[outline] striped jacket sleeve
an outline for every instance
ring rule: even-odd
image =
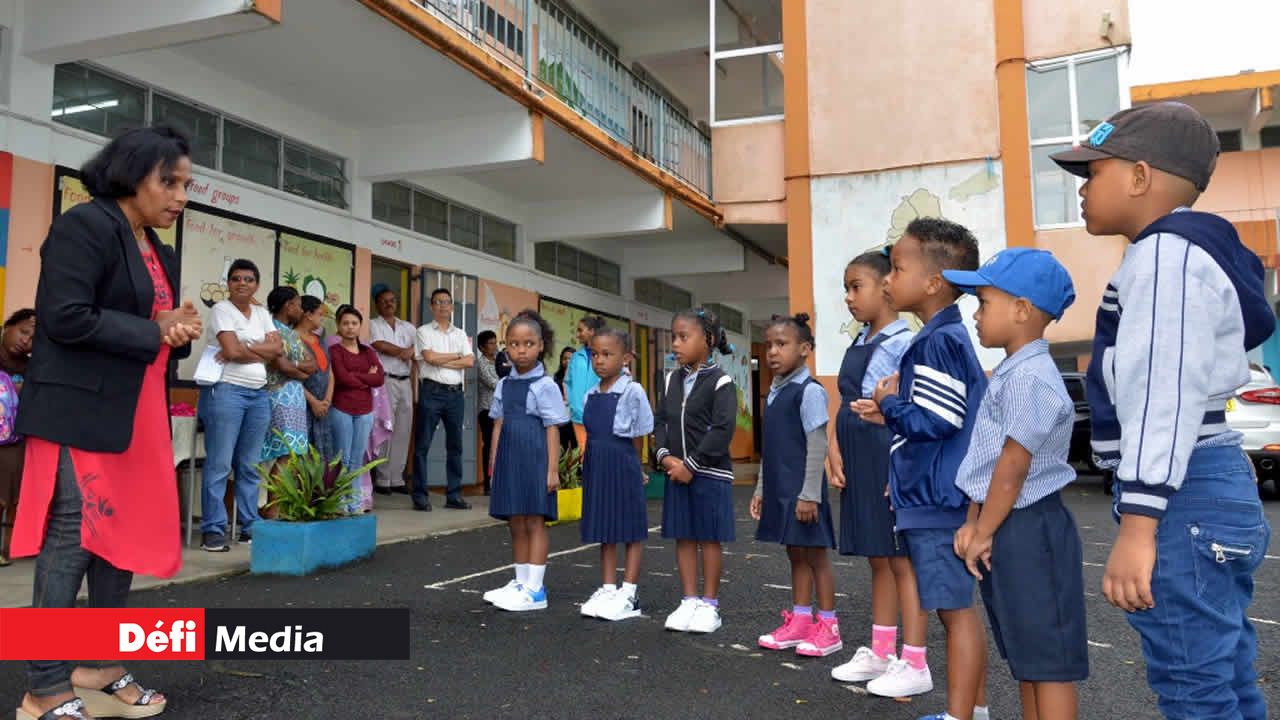
[[[967,384],[964,379],[963,348],[954,347],[954,342],[943,335],[934,335],[929,343],[905,359],[913,363],[911,370],[913,377],[910,387],[900,388],[900,395],[886,397],[880,405],[888,427],[901,437],[913,441],[941,440],[963,429],[969,400]],[[973,402],[979,402],[981,398],[973,398]]]
[[[1115,345],[1113,394],[1121,435],[1117,512],[1159,518],[1182,483],[1208,407],[1208,389],[1215,360],[1215,343],[1206,341],[1203,330],[1217,325],[1231,299],[1223,296],[1232,285],[1206,253],[1179,236],[1160,233],[1132,248],[1129,269],[1117,284],[1121,312]]]
[[[695,448],[686,448],[686,461],[691,469],[714,468],[719,461],[729,455],[731,442],[736,428],[738,401],[736,386],[730,376],[722,373],[716,380],[710,424]]]

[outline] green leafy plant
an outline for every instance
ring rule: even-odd
[[[567,490],[581,487],[583,458],[581,448],[574,447],[561,454],[559,461],[558,472],[561,490]]]
[[[354,504],[359,494],[354,482],[372,468],[387,461],[384,457],[351,471],[347,470],[339,457],[327,462],[314,446],[309,445],[306,454],[291,453],[287,459],[272,468],[270,463],[258,466],[260,477],[266,478],[266,486],[270,500],[266,507],[275,509],[275,519],[290,522],[304,522],[331,519],[349,515],[348,507]]]

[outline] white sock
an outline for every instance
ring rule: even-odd
[[[610,583],[602,585],[602,589],[608,592],[613,592],[617,589],[615,584]]]
[[[960,720],[954,716],[953,716],[948,713],[944,713],[944,720]]]
[[[539,565],[527,564],[528,580],[526,587],[533,592],[537,592],[543,588],[543,583],[546,567],[545,565]]]
[[[516,563],[515,566],[515,574],[517,583],[523,586],[528,584],[529,573],[528,568],[531,567],[527,564]]]
[[[627,596],[631,598],[635,598],[637,593],[637,584],[625,582],[622,585],[622,592]]]
[[[989,708],[986,706],[975,706],[973,714],[973,720],[989,720]]]

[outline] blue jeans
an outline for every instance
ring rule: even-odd
[[[227,383],[221,382],[201,389],[198,405],[199,416],[204,425],[206,457],[202,475],[202,532],[226,537],[227,517],[223,500],[228,477],[234,469],[236,506],[242,532],[251,533],[252,524],[258,520],[259,474],[257,469],[270,422],[270,406],[266,389],[251,389]]]
[[[374,421],[373,412],[353,416],[331,407],[326,416],[336,453],[340,454],[346,471],[352,471],[364,465],[364,459]],[[360,495],[356,494],[346,508],[350,511],[358,510],[360,506]]]
[[[1187,474],[1181,489],[1172,496],[1157,531],[1157,556],[1151,584],[1155,608],[1128,614],[1129,623],[1139,632],[1148,668],[1148,679],[1163,715],[1170,720],[1264,720],[1267,714],[1254,666],[1257,654],[1256,632],[1246,615],[1254,590],[1253,574],[1262,561],[1270,536],[1251,465],[1239,446],[1195,450],[1190,460]]]
[[[446,389],[429,381],[424,381],[420,384],[419,403],[419,415],[415,448],[412,498],[416,506],[429,503],[427,473],[431,443],[438,424],[443,422],[446,438],[446,453],[447,499],[460,499],[462,478],[462,426],[465,407],[465,395],[462,391]]]

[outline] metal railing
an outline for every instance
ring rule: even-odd
[[[500,59],[519,70],[612,137],[629,145],[637,154],[680,179],[704,195],[711,197],[711,139],[649,84],[637,76],[591,33],[550,0],[415,0],[424,10],[450,22],[456,29]]]

